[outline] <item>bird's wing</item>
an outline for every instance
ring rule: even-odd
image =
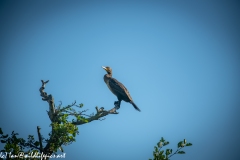
[[[127,97],[130,99],[128,100],[132,100],[131,96],[130,95],[130,94],[125,86],[121,83],[115,79],[113,78],[109,79],[109,83],[108,81],[110,88],[111,86],[112,92],[116,95],[120,95],[124,97],[128,96]]]

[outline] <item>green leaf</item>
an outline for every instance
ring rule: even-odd
[[[160,151],[159,153],[161,156],[164,152],[165,151]]]
[[[181,140],[178,144],[178,148],[181,147],[182,142]]]
[[[3,134],[3,132],[1,128],[0,129],[0,134]]]
[[[171,154],[169,152],[169,149],[166,149],[165,154],[167,155]]]
[[[37,140],[34,144],[35,146],[39,146],[40,144]]]
[[[163,145],[164,146],[169,144],[168,140],[167,142],[166,140]]]
[[[158,144],[157,144],[159,148],[163,146],[162,143],[163,142],[158,142]]]
[[[8,137],[8,133],[7,135],[2,135],[3,138],[7,138]]]
[[[185,154],[185,152],[183,151],[178,151],[178,154]]]
[[[1,143],[6,143],[6,141],[5,140],[1,140]]]
[[[80,121],[81,120],[81,116],[77,115],[79,116],[76,116],[77,120]]]
[[[186,146],[192,146],[192,143],[187,143]]]
[[[165,140],[162,136],[160,142],[165,142]]]
[[[85,105],[81,103],[80,105],[79,103],[80,108],[81,108]]]

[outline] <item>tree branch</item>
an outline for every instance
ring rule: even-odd
[[[88,123],[95,120],[100,120],[100,118],[107,116],[109,114],[118,114],[118,112],[116,112],[116,111],[118,107],[116,105],[118,104],[115,104],[115,107],[111,109],[108,111],[104,110],[104,109],[102,106],[99,110],[98,107],[95,107],[97,113],[94,115],[88,118],[85,119],[88,121],[79,121],[73,122],[71,123],[77,125],[81,125],[87,123]]]
[[[43,101],[47,101],[49,105],[49,111],[47,111],[47,112],[52,123],[57,122],[57,123],[61,123],[62,122],[58,120],[62,117],[60,116],[69,115],[74,116],[79,120],[76,120],[69,123],[71,123],[75,125],[81,125],[96,120],[103,120],[106,118],[100,119],[110,114],[119,114],[116,111],[119,107],[118,101],[115,102],[113,108],[107,111],[102,107],[99,110],[98,107],[95,107],[97,113],[89,115],[85,114],[84,114],[87,110],[76,112],[75,109],[71,108],[71,107],[75,106],[80,108],[83,106],[82,104],[78,105],[76,105],[76,101],[70,105],[67,106],[62,108],[61,107],[62,101],[60,104],[57,108],[55,107],[54,100],[53,96],[50,94],[48,95],[44,90],[46,85],[49,81],[50,80],[45,81],[41,80],[42,84],[42,85],[39,90]],[[50,148],[51,143],[55,143],[54,142],[58,137],[55,136],[53,126],[52,127],[51,135],[44,149],[42,147],[42,140],[39,139],[41,151],[52,154],[53,152]],[[38,128],[39,138],[41,137],[40,132],[40,127]]]
[[[42,138],[40,133],[40,129],[42,129],[38,126],[37,125],[38,139],[39,137],[40,148],[40,152],[43,152],[42,142]]]
[[[42,99],[43,101],[47,101],[49,104],[49,111],[47,111],[48,114],[51,121],[53,122],[55,117],[54,118],[55,110],[54,99],[51,94],[49,95],[44,91],[45,87],[45,85],[50,81],[48,80],[44,82],[45,81],[41,80],[42,84],[41,88],[39,89],[40,93],[40,94],[43,98]]]
[[[74,106],[75,106],[76,102],[75,100],[73,104],[72,102],[72,105],[68,105],[67,107],[63,107],[63,108],[58,111],[60,112],[65,111],[65,110]]]
[[[178,153],[178,151],[179,151],[184,147],[179,147],[175,152],[167,157],[168,158],[169,158]]]

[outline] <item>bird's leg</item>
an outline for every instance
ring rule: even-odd
[[[120,107],[121,101],[115,101],[114,104],[116,109],[119,109]]]
[[[120,108],[119,103],[119,101],[115,101],[114,104],[116,109],[119,109]]]
[[[117,101],[119,102],[119,107],[120,109],[121,100]]]

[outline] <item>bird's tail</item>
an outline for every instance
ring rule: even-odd
[[[133,106],[134,108],[140,112],[141,111],[133,101],[130,101],[130,102]]]

